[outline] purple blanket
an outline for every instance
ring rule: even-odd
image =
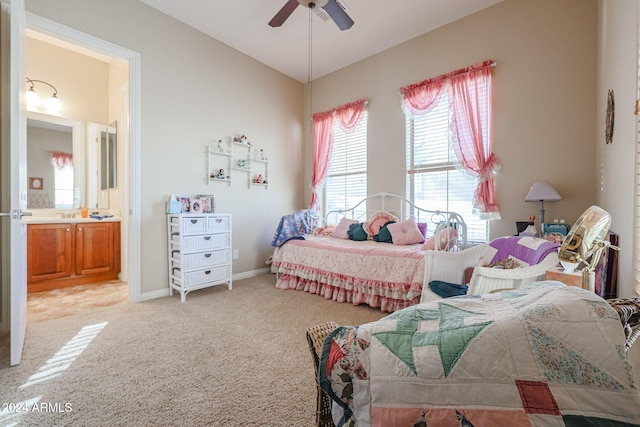
[[[497,250],[490,263],[492,263],[509,258],[515,258],[529,265],[535,265],[542,261],[548,254],[557,251],[560,245],[556,243],[539,238],[524,236],[510,236],[493,239],[490,243],[490,246]]]
[[[273,238],[271,245],[275,247],[281,246],[289,240],[294,239],[304,239],[307,234],[311,233],[315,224],[315,218],[313,217],[312,210],[307,209],[283,216],[280,221]]]

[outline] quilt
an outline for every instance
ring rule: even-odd
[[[333,399],[337,426],[477,426],[640,426],[640,394],[624,351],[624,334],[617,314],[606,301],[589,291],[552,281],[530,283],[517,290],[495,294],[456,297],[423,303],[400,310],[378,321],[358,326],[337,328],[325,340],[318,373],[320,386]]]

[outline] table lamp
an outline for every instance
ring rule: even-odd
[[[539,182],[534,182],[525,198],[526,202],[540,201],[540,230],[542,236],[543,234],[543,229],[545,211],[544,206],[544,201],[560,201],[562,198],[552,186],[548,182],[543,181]]]

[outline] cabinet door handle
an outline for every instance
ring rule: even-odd
[[[78,228],[78,231],[81,232],[82,230],[82,228]],[[66,230],[69,231],[69,229]]]

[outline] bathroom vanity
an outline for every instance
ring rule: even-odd
[[[28,293],[117,279],[120,272],[120,218],[107,218],[99,220],[90,218],[80,218],[79,213],[77,218],[47,218],[31,217],[27,221],[27,285]]]

